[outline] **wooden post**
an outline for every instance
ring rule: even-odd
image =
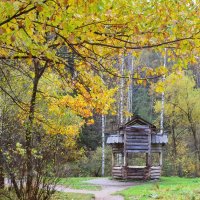
[[[112,149],[112,168],[114,165],[114,153]]]
[[[148,166],[152,167],[151,166],[151,133],[148,133],[148,146],[149,144],[148,153]]]
[[[126,132],[124,132],[124,166],[127,166],[127,159],[126,146]]]
[[[113,146],[112,149],[112,167],[111,172],[113,178],[113,173],[114,161],[114,157]]]
[[[162,168],[162,160],[163,154],[162,156],[162,152],[163,151],[159,152],[159,164]]]
[[[126,143],[126,131],[124,131],[124,159],[123,172],[123,178],[127,178],[127,156]]]
[[[148,144],[149,148],[148,146],[147,160],[147,171],[148,169],[147,175],[147,179],[151,178],[151,164],[152,166],[151,161],[151,131],[149,131],[148,134]]]

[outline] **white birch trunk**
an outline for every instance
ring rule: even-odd
[[[106,116],[102,115],[102,176],[106,175],[105,174],[105,117]]]
[[[120,125],[122,125],[124,121],[124,117],[123,113],[124,107],[124,78],[122,78],[120,80],[120,106],[119,111],[120,121]],[[123,77],[124,73],[124,55],[122,58],[122,61],[120,69],[120,75]]]
[[[160,128],[160,134],[163,134],[164,126],[164,106],[165,96],[164,92],[162,92],[161,107],[161,113]],[[165,48],[164,63],[164,67],[166,67],[167,63],[167,49]],[[165,75],[163,75],[162,80],[163,82],[165,79]]]
[[[129,57],[131,58],[131,65],[128,66],[128,68],[130,75],[130,82],[128,88],[127,103],[127,109],[129,110],[126,110],[130,113],[132,113],[132,105],[133,89],[133,78],[132,80],[133,76],[134,60],[133,56]],[[130,120],[131,117],[126,117],[126,123],[129,119]]]

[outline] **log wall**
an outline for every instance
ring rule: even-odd
[[[148,132],[136,131],[131,130],[127,130],[125,134],[126,134],[126,140],[124,141],[126,145],[126,152],[142,152],[140,153],[145,152],[143,153],[147,152],[148,152],[149,147],[148,138],[149,133]]]
[[[123,173],[123,167],[114,167],[116,166],[112,167],[112,177],[115,178],[124,178]]]
[[[161,175],[161,167],[159,166],[153,166],[150,168],[144,166],[144,167],[131,166],[125,167],[124,166],[120,167],[115,167],[115,165],[112,169],[112,177],[114,178],[129,179],[133,179],[138,180],[136,179],[144,180],[149,178],[152,179],[159,179]],[[149,176],[150,173],[150,178]]]
[[[147,168],[145,167],[128,167],[127,170],[127,178],[130,179],[146,179],[147,173]]]
[[[161,175],[161,166],[152,166],[151,169],[151,174],[150,172],[151,176],[151,179],[159,179]]]

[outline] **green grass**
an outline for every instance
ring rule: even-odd
[[[92,190],[100,190],[101,188],[100,186],[96,186],[85,182],[84,181],[90,180],[95,178],[89,177],[73,177],[71,178],[60,178],[59,182],[58,184],[75,189],[79,189]]]
[[[94,199],[94,195],[92,194],[88,194],[72,193],[56,192],[52,198],[50,199],[53,200],[90,200]]]
[[[125,190],[118,192],[118,194],[120,194],[125,197],[125,200],[151,200],[155,199],[166,200],[200,200],[200,178],[189,178],[169,177],[162,177],[161,180],[157,181],[151,181],[147,183],[131,187]]]
[[[94,199],[94,195],[93,194],[71,193],[60,192],[56,192],[51,198],[51,200],[92,200]],[[13,191],[13,193],[10,192],[9,194],[7,191],[2,192],[7,195],[6,196],[2,195],[1,194],[2,191],[0,191],[0,200],[17,200],[16,196]],[[7,196],[11,198],[9,198],[5,197]]]

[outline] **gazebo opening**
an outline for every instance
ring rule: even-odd
[[[146,154],[144,153],[128,153],[127,156],[127,165],[130,166],[144,166],[145,168],[146,164]]]
[[[124,158],[123,153],[114,153],[114,166],[123,166],[123,160]]]

